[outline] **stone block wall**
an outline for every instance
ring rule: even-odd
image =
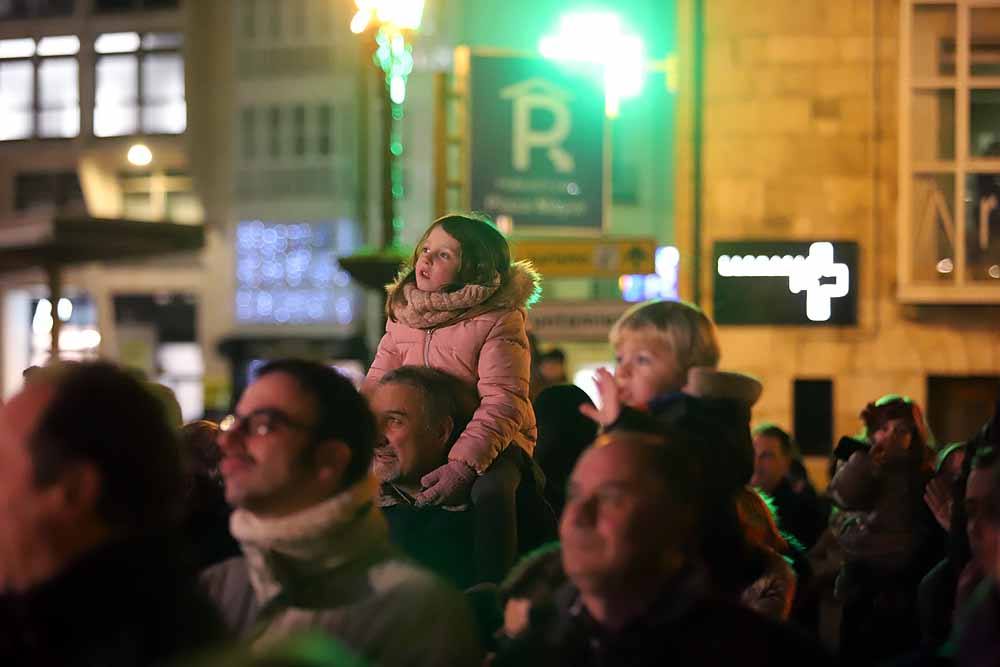
[[[860,249],[859,326],[850,328],[722,327],[723,367],[753,373],[764,381],[765,391],[755,413],[755,421],[773,421],[792,427],[794,379],[831,378],[834,383],[834,437],[858,429],[858,414],[866,402],[888,392],[904,393],[925,403],[927,375],[1000,375],[1000,319],[997,309],[980,307],[971,318],[968,309],[904,306],[896,300],[898,141],[899,0],[706,0],[704,61],[702,242],[702,305],[711,311],[713,240],[856,240]]]

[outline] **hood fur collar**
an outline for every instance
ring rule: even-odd
[[[401,273],[394,283],[386,287],[390,304],[396,291],[402,289],[404,295],[419,291],[421,298],[419,304],[410,304],[404,299],[394,310],[394,315],[405,323],[418,328],[440,327],[473,317],[489,311],[515,309],[526,310],[541,297],[541,276],[534,268],[530,261],[522,260],[511,264],[510,275],[507,282],[484,300],[477,303],[470,303],[468,308],[457,309],[456,297],[464,298],[463,293],[472,289],[488,287],[468,285],[455,293],[428,293],[417,290],[412,282],[404,284],[403,279],[409,272]],[[421,311],[418,318],[407,317],[402,311],[415,309]],[[428,310],[442,310],[436,318]],[[440,301],[440,309],[433,305]]]

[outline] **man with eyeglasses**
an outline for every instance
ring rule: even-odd
[[[293,634],[310,630],[324,630],[370,661],[381,665],[476,664],[479,657],[471,619],[462,597],[429,574],[399,558],[389,542],[385,520],[375,505],[377,485],[369,472],[375,438],[375,424],[371,409],[349,381],[331,368],[307,361],[288,360],[267,363],[240,399],[234,414],[222,420],[218,442],[227,501],[235,508],[230,527],[244,554],[207,570],[202,580],[228,625],[258,649],[265,649]]]

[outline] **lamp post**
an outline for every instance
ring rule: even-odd
[[[357,9],[350,26],[352,32],[366,37],[373,53],[372,58],[379,74],[382,103],[381,116],[382,170],[381,187],[381,248],[373,253],[360,253],[340,260],[340,264],[363,286],[380,290],[393,279],[406,257],[401,246],[403,220],[398,207],[403,191],[401,158],[403,154],[402,125],[407,78],[413,68],[412,47],[409,40],[413,32],[420,27],[425,0],[355,0]],[[367,57],[362,57],[362,83],[368,75]],[[362,151],[367,155],[367,129],[362,136]],[[364,100],[367,100],[367,85],[362,85]],[[363,119],[360,127],[367,128],[367,122]]]

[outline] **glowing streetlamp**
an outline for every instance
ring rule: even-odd
[[[374,42],[373,60],[384,76],[383,97],[382,133],[385,152],[383,153],[382,232],[382,254],[377,256],[357,256],[341,259],[341,265],[359,281],[367,286],[381,289],[394,275],[403,258],[399,251],[403,221],[398,212],[398,202],[404,195],[400,159],[403,153],[402,124],[407,78],[413,68],[412,47],[408,38],[420,27],[425,0],[355,0],[357,10],[350,24],[351,31],[356,34],[371,34]]]
[[[139,166],[147,166],[152,162],[153,156],[151,150],[144,144],[139,143],[131,145],[127,153],[127,159],[132,165]]]
[[[408,33],[418,29],[421,22],[424,5],[424,0],[356,0],[358,9],[351,22],[351,30],[356,34],[364,33],[372,27],[377,27],[375,61],[385,73],[386,81],[392,103],[400,105],[404,102],[406,79],[412,70],[413,62],[411,47],[406,41]]]
[[[663,70],[666,74],[668,88],[674,89],[676,85],[675,62],[670,56],[663,62],[647,63],[644,45],[640,37],[626,31],[618,15],[610,12],[571,12],[561,17],[558,33],[541,38],[538,51],[546,58],[558,61],[587,63],[599,65],[603,70],[603,81],[605,93],[606,115],[613,118],[618,115],[621,100],[636,97],[641,93],[647,69]]]

